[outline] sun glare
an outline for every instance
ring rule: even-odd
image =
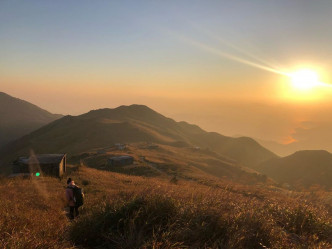
[[[303,91],[310,90],[315,87],[320,85],[318,74],[315,71],[307,69],[303,69],[295,72],[291,74],[290,75],[291,80],[293,87],[299,90],[305,90]]]
[[[308,67],[299,68],[299,69],[292,72],[285,73],[286,77],[284,84],[280,85],[280,96],[283,98],[294,101],[301,102],[316,101],[323,100],[330,96],[332,92],[332,84],[326,83],[322,81],[321,77],[324,77],[322,69],[317,71]]]

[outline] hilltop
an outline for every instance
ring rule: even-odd
[[[0,147],[33,131],[53,121],[62,117],[62,115],[57,114],[53,114],[39,107],[28,102],[11,96],[5,93],[1,92],[0,93]]]
[[[282,158],[277,158],[271,159],[261,164],[257,169],[261,172],[281,183],[287,183],[293,186],[304,187],[309,187],[312,185],[319,185],[324,186],[328,188],[332,188],[332,154],[326,151],[322,150],[303,150]]]
[[[140,105],[132,105],[130,106],[123,106],[113,109],[106,109],[94,110],[79,116],[66,116],[51,123],[10,144],[0,152],[0,158],[8,162],[20,155],[29,154],[31,149],[36,153],[68,153],[72,155],[78,154],[98,148],[110,147],[116,143],[133,143],[146,142],[172,146],[176,148],[187,147],[193,147],[201,149],[208,149],[232,161],[236,164],[248,167],[253,167],[266,160],[277,157],[275,154],[269,151],[250,138],[245,137],[235,138],[225,136],[212,132],[207,132],[195,125],[192,125],[185,122],[177,122],[158,113],[146,106]]]

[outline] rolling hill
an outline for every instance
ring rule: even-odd
[[[195,125],[192,125],[185,122],[177,122],[154,111],[146,106],[140,105],[132,105],[130,106],[123,106],[113,109],[106,109],[94,110],[79,116],[66,116],[49,124],[10,144],[5,148],[0,151],[0,158],[6,161],[12,160],[21,155],[27,154],[32,150],[36,153],[68,153],[72,155],[98,148],[102,148],[111,146],[115,143],[128,143],[149,142],[181,148],[182,147],[191,147],[207,149],[233,160],[238,164],[253,167],[266,160],[277,157],[276,155],[261,146],[252,139],[244,137],[240,138],[234,138],[223,136],[217,133],[207,132]]]
[[[332,154],[326,151],[322,150],[304,150],[296,152],[292,155],[281,158],[274,158],[267,161],[261,164],[258,168],[259,171],[267,175],[277,181],[281,183],[287,183],[293,186],[304,187],[309,187],[312,185],[318,185],[325,186],[331,189],[332,185]]]
[[[62,117],[62,115],[52,114],[28,102],[11,96],[5,93],[1,92],[0,93],[0,147],[33,131],[57,119]]]

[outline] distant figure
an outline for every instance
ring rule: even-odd
[[[75,182],[70,178],[69,177],[67,181],[66,196],[70,209],[70,219],[74,219],[75,215],[77,217],[79,214],[78,208],[83,205],[83,199],[84,195],[82,189],[75,185]]]

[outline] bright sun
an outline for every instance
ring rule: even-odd
[[[315,87],[320,85],[318,74],[315,71],[307,69],[303,69],[290,74],[290,76],[293,87],[299,90],[304,90],[302,91],[310,90]]]
[[[290,73],[285,73],[288,79],[285,83],[280,89],[281,91],[281,96],[294,101],[315,101],[324,99],[331,96],[332,92],[332,84],[327,84],[329,83],[322,82],[317,71],[307,68],[302,68]]]

